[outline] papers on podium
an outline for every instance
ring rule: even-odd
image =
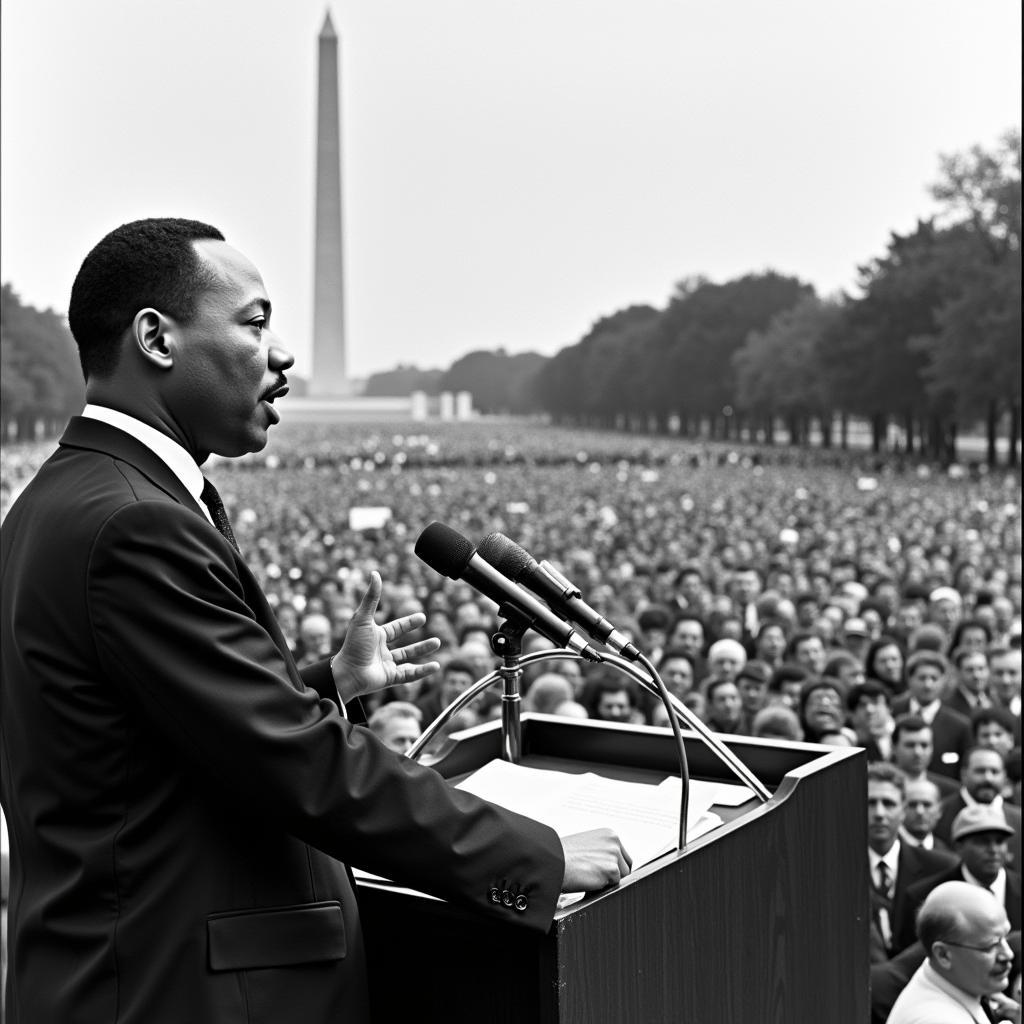
[[[522,766],[494,759],[459,783],[457,787],[550,826],[561,837],[605,826],[618,833],[635,869],[678,847],[681,779],[669,776],[658,785],[608,779],[592,773],[578,774]],[[754,794],[747,788],[691,781],[686,838],[688,842],[721,824],[721,818],[709,810],[714,803],[744,802],[731,790],[745,790],[745,800]]]

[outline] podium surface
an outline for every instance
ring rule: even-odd
[[[865,786],[865,756],[859,749],[721,736],[731,749],[773,792],[769,802],[753,799],[738,807],[712,807],[724,823],[678,850],[633,871],[619,886],[559,910],[546,936],[495,922],[425,895],[374,882],[360,882],[359,892],[375,1017],[461,1024],[668,1024],[862,1024],[869,1017]],[[523,765],[655,783],[679,771],[675,742],[669,730],[525,714],[522,731]],[[499,724],[489,723],[459,734],[432,767],[454,782],[501,754]],[[717,782],[739,782],[696,735],[683,730],[691,778]]]

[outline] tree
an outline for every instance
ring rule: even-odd
[[[792,307],[775,315],[765,330],[751,332],[733,358],[736,375],[736,402],[739,408],[759,415],[765,423],[766,440],[772,440],[772,421],[777,414],[788,421],[791,441],[807,440],[807,422],[813,416],[819,419],[824,444],[831,444],[831,423],[834,406],[823,370],[822,345],[842,314],[840,302],[809,295]]]

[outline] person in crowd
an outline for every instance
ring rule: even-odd
[[[739,731],[745,734],[751,734],[753,721],[756,715],[766,706],[768,698],[768,684],[771,672],[768,665],[757,660],[747,661],[737,676],[736,683],[741,702],[741,710]]]
[[[889,703],[889,693],[884,684],[871,680],[847,691],[846,702],[850,724],[855,734],[856,745],[864,747],[869,762],[891,760],[894,722]]]
[[[630,681],[620,674],[612,672],[594,674],[584,685],[582,702],[588,713],[589,717],[595,720],[622,724],[637,723],[643,718],[638,708],[635,690]]]
[[[871,900],[869,933],[871,962],[877,962],[887,959],[899,950],[896,946],[896,923],[904,918],[908,887],[955,864],[957,860],[951,855],[901,843],[898,832],[905,816],[905,780],[897,768],[880,762],[868,765],[867,778],[868,864]]]
[[[887,686],[893,699],[903,693],[906,688],[904,677],[904,654],[900,644],[893,636],[883,635],[871,643],[866,653],[864,663],[866,677],[880,682]]]
[[[904,821],[900,828],[900,840],[910,845],[945,852],[949,852],[949,847],[933,833],[941,812],[941,793],[938,786],[927,777],[906,781],[906,805]]]
[[[948,648],[948,655],[955,664],[955,653],[962,650],[986,651],[992,642],[992,629],[983,621],[977,618],[960,620],[953,632]]]
[[[957,783],[946,775],[933,772],[928,767],[932,763],[934,748],[931,728],[920,716],[905,714],[895,719],[892,741],[892,761],[904,774],[908,781],[929,781],[939,789],[941,798],[956,792],[958,788]]]
[[[753,646],[753,658],[765,664],[773,671],[783,664],[787,641],[786,636],[786,630],[783,624],[775,619],[762,620],[758,629]]]
[[[811,673],[803,666],[790,663],[785,663],[774,671],[768,685],[768,703],[773,704],[781,704],[794,710],[798,710],[804,685],[811,679]]]
[[[477,679],[477,667],[467,659],[453,658],[445,664],[438,678],[434,678],[414,702],[420,711],[425,725],[433,722],[449,704],[471,687]],[[463,727],[479,721],[479,710],[472,706],[462,710],[469,711],[471,720],[462,719]]]
[[[553,672],[547,672],[535,679],[522,699],[521,708],[524,713],[529,711],[545,714],[554,714],[557,707],[561,704],[574,701],[575,692],[571,682],[563,675]]]
[[[970,717],[972,736],[975,745],[992,749],[998,751],[1005,761],[1014,747],[1018,745],[1015,733],[1019,723],[1012,714],[999,706],[989,706],[973,712]]]
[[[941,627],[947,638],[951,639],[963,613],[963,600],[960,594],[950,586],[941,586],[934,589],[929,595],[928,620]]]
[[[921,907],[916,923],[916,933],[927,958],[918,968],[893,1004],[886,1024],[936,1024],[943,1021],[982,1024],[985,1020],[1020,1022],[1020,1005],[1003,994],[1009,982],[1013,960],[1013,951],[1009,943],[1010,926],[1004,909],[991,893],[961,881],[950,881],[933,889]]]
[[[830,677],[835,678],[842,682],[848,691],[860,686],[866,682],[866,675],[862,661],[847,650],[836,650],[830,654],[824,668],[823,674]],[[886,686],[887,700],[891,697],[891,691]]]
[[[341,650],[299,671],[244,551],[258,515],[239,515],[236,538],[226,504],[201,468],[212,455],[234,459],[265,448],[293,360],[272,330],[270,297],[255,266],[209,225],[178,219],[149,219],[120,226],[91,249],[74,280],[68,316],[86,380],[86,407],[68,425],[59,444],[7,511],[0,536],[3,568],[0,625],[0,721],[4,722],[0,794],[13,845],[7,1014],[18,1021],[136,1020],[154,1024],[211,1024],[226,1020],[370,1021],[363,940],[349,862],[540,935],[550,929],[560,891],[588,891],[616,883],[629,868],[627,856],[610,830],[561,839],[547,826],[451,788],[439,774],[395,753],[362,724],[361,695],[432,674],[435,640],[404,641],[424,624],[422,615],[376,622],[384,582],[371,567]],[[514,888],[522,898],[510,908],[489,896],[495,886]],[[279,598],[302,574],[278,573]]]
[[[1020,866],[1021,836],[1021,812],[1019,808],[1005,802],[1002,794],[1006,783],[1005,763],[1001,755],[991,748],[971,747],[965,756],[961,770],[961,788],[943,799],[941,815],[935,829],[936,834],[946,842],[951,843],[953,821],[964,808],[980,804],[990,805],[1003,812],[1006,822],[1014,830],[1010,848],[1012,865]]]
[[[703,678],[706,670],[706,664],[704,660],[705,630],[702,618],[694,612],[684,611],[679,614],[672,625],[667,649],[683,651],[692,659],[695,671],[695,678]]]
[[[741,643],[737,640],[730,638],[723,638],[712,643],[708,651],[707,662],[709,673],[701,688],[706,697],[706,685],[709,680],[726,680],[734,682],[739,672],[747,661],[747,654]]]
[[[914,652],[908,659],[906,669],[908,692],[893,702],[894,715],[910,712],[922,718],[931,727],[934,749],[930,770],[955,778],[958,774],[962,756],[970,745],[970,723],[964,716],[944,706],[940,700],[945,688],[949,667],[947,660],[939,652],[923,650]]]
[[[803,685],[800,696],[799,715],[805,739],[810,742],[818,742],[821,737],[831,733],[844,731],[846,721],[846,695],[841,683],[828,677],[818,678],[813,677]],[[850,729],[847,734],[847,738],[851,743],[855,742],[855,734]]]
[[[988,692],[988,685],[990,674],[987,652],[983,649],[975,649],[967,647],[959,647],[952,653],[951,660],[954,672],[953,687],[944,698],[945,705],[969,719],[974,711],[990,707],[992,702]]]
[[[933,889],[947,881],[963,881],[990,891],[1005,908],[1012,930],[1021,929],[1021,875],[1007,868],[1009,854],[1008,843],[1014,834],[1001,811],[989,805],[974,805],[961,811],[954,820],[952,831],[954,851],[959,859],[953,866],[909,886],[905,908],[906,917],[898,922],[898,943],[903,949],[914,940],[914,919],[918,909]]]
[[[803,740],[803,733],[798,716],[792,709],[781,704],[770,704],[760,710],[754,718],[751,727],[750,734],[756,737],[785,739],[795,741]]]
[[[402,701],[395,701],[380,706],[370,716],[367,722],[368,728],[390,749],[403,754],[409,750],[420,736],[422,731],[422,712],[413,704]]]
[[[827,660],[827,650],[821,637],[818,633],[807,631],[795,633],[788,642],[784,659],[786,663],[792,662],[803,666],[814,676],[821,676]]]
[[[989,651],[990,675],[990,689],[993,703],[1002,707],[1016,717],[1019,724],[1021,713],[1022,654],[1019,646],[1016,650],[1008,647],[995,647]],[[1020,728],[1018,723],[1016,735],[1020,746]]]
[[[860,664],[864,664],[868,649],[872,641],[872,635],[867,622],[864,617],[855,617],[846,618],[841,627],[841,647],[855,657]]]
[[[301,618],[299,628],[299,646],[300,654],[296,664],[301,668],[315,663],[330,655],[333,649],[333,637],[330,619],[323,613],[310,613]]]
[[[706,702],[706,718],[708,726],[718,732],[735,734],[741,732],[743,704],[739,689],[736,682],[729,678],[712,678],[707,684],[704,691]]]

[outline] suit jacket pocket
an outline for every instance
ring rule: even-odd
[[[315,903],[266,909],[212,914],[207,917],[209,964],[211,971],[228,971],[290,966],[300,964],[344,959],[347,951],[346,935],[340,903],[335,900]]]

